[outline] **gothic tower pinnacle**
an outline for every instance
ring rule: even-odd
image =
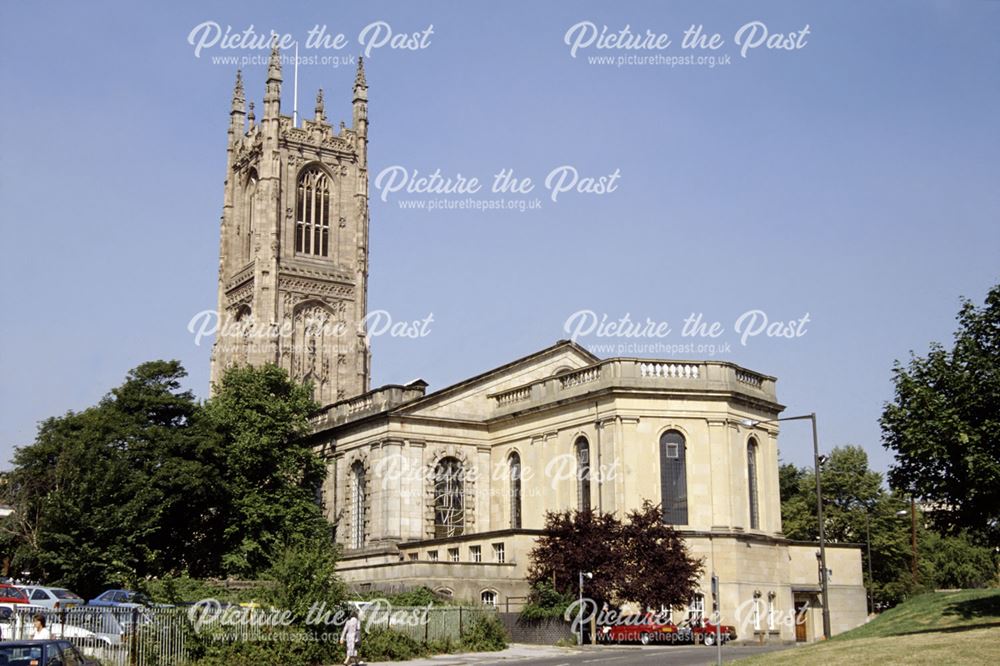
[[[212,352],[212,383],[216,386],[229,366],[275,364],[286,369],[294,380],[312,385],[316,401],[327,404],[363,393],[369,389],[370,353],[366,334],[368,259],[367,87],[360,60],[353,88],[351,128],[340,123],[339,132],[327,121],[322,89],[317,96],[315,117],[296,128],[291,117],[281,115],[281,52],[275,39],[268,61],[261,121],[256,124],[251,101],[248,127],[242,71],[237,73],[232,99],[220,244],[218,300],[219,331]]]

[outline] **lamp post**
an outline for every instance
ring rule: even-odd
[[[910,508],[898,511],[896,516],[904,516],[909,513],[911,520],[911,547],[912,551],[911,568],[912,579],[915,583],[919,580],[918,565],[918,556],[916,532],[916,507],[915,498],[911,493],[910,502]]]
[[[870,511],[866,505],[865,517],[866,519],[866,540],[869,592],[869,613],[874,613],[874,583],[872,569],[871,542],[870,535]]]
[[[583,584],[584,578],[591,579],[593,578],[593,573],[579,571],[579,589],[578,622],[579,633],[578,634],[578,645],[583,645]]]
[[[745,425],[752,428],[762,424],[798,420],[811,420],[812,431],[818,526],[819,542],[819,554],[820,576],[822,603],[822,617],[824,638],[828,640],[831,636],[831,626],[829,606],[828,573],[826,561],[826,551],[820,468],[821,464],[819,452],[816,413],[812,413],[804,415],[765,420],[743,420]]]
[[[873,505],[872,501],[867,501],[857,500],[857,504],[865,511],[865,525],[866,541],[867,563],[867,571],[868,577],[867,581],[868,593],[869,613],[874,613],[875,609],[874,604],[874,590],[873,592],[874,580],[872,570],[870,527],[870,516]]]

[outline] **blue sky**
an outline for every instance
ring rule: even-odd
[[[792,414],[817,411],[823,448],[851,442],[866,447],[879,470],[890,462],[879,442],[878,415],[890,395],[892,361],[951,337],[960,295],[979,301],[1000,278],[1000,40],[1000,2],[677,3],[341,3],[1,3],[0,38],[5,55],[0,74],[0,205],[5,253],[0,269],[3,353],[0,362],[0,460],[32,439],[38,420],[92,404],[137,364],[153,358],[180,358],[196,393],[206,396],[210,347],[196,346],[186,324],[197,311],[214,308],[227,122],[235,66],[212,59],[258,52],[207,48],[196,58],[187,35],[202,22],[292,34],[301,41],[315,24],[346,35],[349,46],[323,55],[357,55],[364,26],[382,20],[397,34],[434,29],[422,50],[375,49],[368,60],[371,173],[393,166],[489,179],[502,168],[533,179],[544,205],[536,211],[412,211],[372,190],[370,309],[388,310],[397,321],[434,317],[430,335],[422,339],[375,338],[373,385],[425,378],[436,389],[567,337],[563,323],[577,310],[669,322],[677,344],[682,320],[694,311],[723,323],[731,350],[716,356],[778,377],[779,398]],[[680,48],[681,33],[693,23],[722,36],[729,65],[605,65],[588,62],[588,56],[700,54]],[[583,49],[573,59],[563,35],[579,22],[667,34],[674,43],[662,52]],[[299,105],[310,116],[316,87],[324,87],[330,120],[349,120],[353,67],[301,66]],[[564,164],[592,177],[621,172],[614,193],[568,193],[552,203],[541,185],[550,170]],[[731,327],[740,314],[758,308],[773,321],[811,317],[805,334],[795,339],[752,338],[743,347]],[[743,59],[732,39],[741,25],[760,20],[772,34],[810,29],[799,50],[752,49]],[[801,464],[810,462],[808,427],[788,424],[781,437],[782,458]],[[260,105],[265,67],[244,70],[248,96]],[[291,110],[291,75],[286,67],[283,111]],[[589,338],[583,344],[630,342]]]

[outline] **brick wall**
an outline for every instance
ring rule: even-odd
[[[498,614],[513,643],[539,644],[552,645],[563,639],[575,642],[575,637],[570,628],[570,623],[565,621],[561,618],[549,618],[540,620],[522,621],[517,613],[508,613],[502,612]]]

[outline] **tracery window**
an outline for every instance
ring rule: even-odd
[[[464,533],[464,474],[461,462],[453,457],[444,457],[436,464],[434,475],[434,496],[433,500],[434,514],[434,537],[438,538],[458,536]]]
[[[317,166],[306,168],[299,176],[296,193],[296,214],[295,253],[325,257],[329,255],[330,211],[331,188],[330,179],[324,171]]]

